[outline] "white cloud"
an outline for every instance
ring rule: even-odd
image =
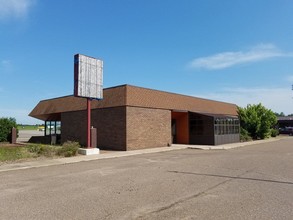
[[[291,75],[287,77],[287,81],[291,83],[293,83],[293,75]]]
[[[13,66],[11,61],[9,60],[2,60],[0,63],[0,72],[1,70],[0,74],[1,76],[1,73],[9,73],[13,70]]]
[[[284,112],[286,114],[293,114],[293,93],[290,86],[287,88],[225,88],[217,92],[218,93],[198,94],[195,96],[209,99],[233,103],[241,107],[245,107],[249,104],[256,104],[261,103],[267,108],[272,109],[272,111],[280,113],[280,112]]]
[[[21,18],[25,17],[28,13],[31,7],[36,1],[37,0],[0,0],[0,20],[2,20],[10,18]]]
[[[215,54],[210,56],[197,58],[190,62],[189,67],[193,69],[197,69],[199,68],[211,70],[222,69],[234,66],[240,64],[250,63],[269,59],[271,58],[288,56],[292,56],[292,53],[287,53],[282,51],[272,44],[260,44],[246,51],[226,52]]]

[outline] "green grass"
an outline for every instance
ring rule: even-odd
[[[36,125],[18,125],[17,129],[18,127],[18,130],[37,130],[38,128],[38,126]]]
[[[23,147],[0,147],[0,160],[1,162],[6,161],[13,161],[22,159],[27,158],[29,158],[34,157]]]
[[[77,142],[67,142],[62,146],[57,146],[38,144],[31,144],[24,146],[12,146],[8,144],[2,144],[0,147],[0,162],[15,161],[23,159],[25,159],[43,157],[49,158],[58,157],[69,157],[77,155],[77,151],[80,146]]]

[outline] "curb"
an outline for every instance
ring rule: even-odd
[[[43,160],[31,161],[19,163],[10,164],[6,164],[0,165],[0,173],[3,172],[21,170],[33,168],[45,167],[57,165],[63,165],[81,162],[85,162],[90,161],[102,159],[109,159],[122,157],[138,155],[152,153],[164,152],[168,151],[185,149],[188,147],[186,146],[175,146],[173,147],[165,147],[146,149],[130,151],[117,152],[94,155],[70,157],[66,158],[62,158]]]
[[[137,155],[153,153],[163,152],[175,150],[189,149],[206,150],[227,150],[247,146],[265,143],[270,142],[278,141],[282,139],[286,139],[286,136],[281,138],[271,138],[271,139],[246,142],[235,143],[217,146],[197,145],[186,145],[174,144],[169,147],[165,147],[145,149],[130,151],[124,151],[94,155],[80,156],[65,158],[50,159],[46,160],[42,160],[23,162],[11,164],[6,164],[0,165],[0,173],[3,172],[20,170],[33,168],[53,166],[56,165],[62,165],[76,163],[80,162],[84,162],[102,159],[109,159]]]

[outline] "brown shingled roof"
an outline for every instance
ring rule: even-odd
[[[132,86],[127,86],[127,106],[136,106],[154,108],[168,109],[172,110],[187,111],[202,113],[218,114],[233,115],[237,115],[237,106],[234,104],[210,100],[189,96],[183,95],[167,92],[156,90]]]
[[[151,108],[155,108],[184,111],[188,111],[202,113],[233,115],[237,115],[237,106],[233,104],[215,101],[204,99],[183,95],[172,93],[149,89],[128,85],[122,85],[120,86],[104,89],[104,99],[99,101],[93,99],[92,105],[92,109],[122,106],[133,106]],[[65,112],[84,110],[86,109],[86,99],[72,96],[62,97],[53,99],[40,101],[36,107],[32,111],[29,115],[42,120],[60,120],[60,113]]]
[[[36,107],[32,110],[29,116],[37,118],[41,120],[60,120],[60,113],[65,112],[84,110],[87,108],[87,101],[85,98],[70,96],[62,97],[40,101]],[[92,109],[99,108],[114,107],[121,106],[125,106],[126,102],[125,94],[126,86],[120,86],[104,89],[103,93],[104,99],[99,101],[93,100],[91,105]],[[55,119],[49,119],[53,117],[53,115]]]

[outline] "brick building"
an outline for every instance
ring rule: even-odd
[[[216,145],[228,143],[239,142],[239,123],[237,111],[237,106],[233,104],[198,98],[128,85],[122,85],[120,86],[104,89],[104,99],[99,101],[95,100],[92,101],[92,126],[97,128],[97,147],[101,149],[128,150],[157,147],[168,146],[173,143],[184,144],[197,144]],[[72,96],[67,96],[53,99],[40,101],[29,115],[35,118],[45,121],[46,126],[45,138],[56,134],[61,143],[68,140],[77,141],[82,145],[86,145],[86,105],[87,107],[86,99]]]

